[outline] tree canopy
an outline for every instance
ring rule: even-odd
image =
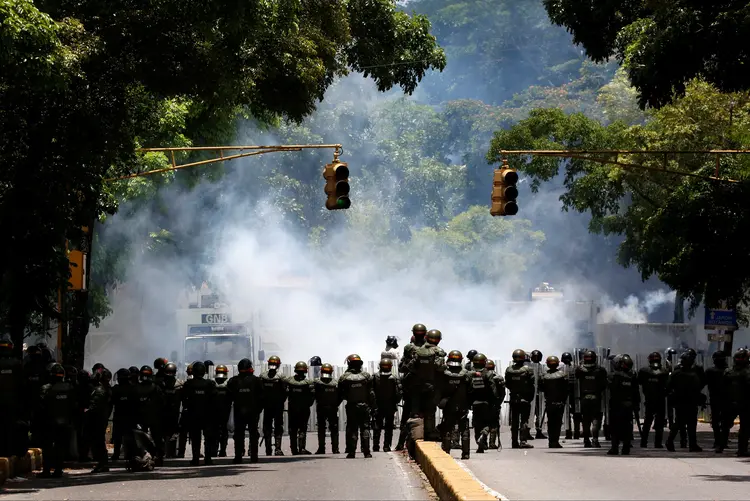
[[[614,56],[627,70],[630,80],[639,93],[639,105],[658,108],[672,101],[673,97],[683,95],[690,80],[699,77],[715,85],[718,90],[728,92],[748,90],[748,67],[750,56],[747,51],[747,41],[750,36],[750,4],[742,0],[730,0],[699,2],[688,0],[657,2],[646,0],[599,0],[588,2],[576,0],[544,0],[544,5],[552,21],[558,25],[566,27],[573,36],[574,42],[581,45],[592,60],[600,62]]]
[[[618,260],[621,264],[638,268],[644,280],[654,275],[690,300],[693,308],[704,301],[710,306],[726,300],[731,307],[745,305],[750,297],[750,267],[744,258],[750,247],[742,237],[750,228],[746,201],[750,193],[750,159],[745,155],[727,155],[720,157],[720,178],[741,181],[733,183],[710,180],[716,168],[716,156],[702,154],[651,155],[619,155],[608,160],[651,167],[651,171],[597,163],[578,158],[563,160],[548,157],[510,158],[510,165],[528,174],[534,190],[538,190],[541,183],[562,174],[565,190],[561,197],[564,209],[591,213],[590,230],[598,233],[623,235],[624,239],[619,248]],[[651,114],[646,124],[629,126],[618,120],[606,126],[579,113],[567,114],[558,109],[538,109],[510,129],[496,132],[488,156],[489,161],[497,162],[503,157],[502,150],[516,149],[641,150],[685,150],[738,149],[748,146],[750,95],[743,93],[724,94],[708,83],[695,81],[687,85],[685,96]],[[703,175],[700,179],[672,174],[665,170]]]

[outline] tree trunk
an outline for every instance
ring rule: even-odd
[[[673,323],[685,323],[684,302],[684,298],[678,291],[675,296],[674,309],[674,314]]]
[[[73,366],[80,370],[84,369],[85,343],[89,328],[89,318],[87,305],[88,299],[88,291],[75,291],[70,294],[70,306],[69,310],[70,314],[67,334],[64,338],[62,351],[64,364]]]
[[[14,301],[10,307],[8,327],[11,339],[14,345],[14,356],[19,359],[23,359],[23,345],[28,315],[21,306],[21,301]]]

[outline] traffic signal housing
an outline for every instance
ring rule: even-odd
[[[350,208],[351,202],[349,198],[350,186],[348,180],[349,173],[348,164],[335,159],[332,163],[326,165],[323,172],[323,176],[326,181],[325,192],[328,196],[325,207],[329,210],[338,210]]]
[[[518,190],[516,186],[519,179],[516,169],[507,168],[507,160],[503,160],[503,166],[494,171],[493,188],[491,200],[491,208],[490,212],[492,216],[512,216],[518,214],[518,206],[516,200],[518,196]]]

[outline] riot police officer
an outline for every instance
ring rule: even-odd
[[[302,361],[295,363],[294,374],[288,381],[289,403],[288,402],[289,425],[290,447],[293,455],[309,455],[312,453],[306,449],[307,428],[310,416],[310,409],[314,401],[314,382],[307,377],[308,373],[308,365]]]
[[[238,362],[238,375],[233,377],[228,381],[227,385],[234,410],[234,447],[235,451],[234,464],[240,464],[245,453],[245,432],[249,429],[249,447],[251,463],[258,463],[259,438],[258,425],[263,402],[262,397],[263,386],[259,378],[254,375],[251,360],[244,358]]]
[[[638,372],[638,383],[643,392],[645,407],[645,414],[642,427],[641,448],[646,448],[648,444],[648,438],[652,422],[655,430],[655,448],[662,448],[663,435],[666,419],[666,400],[669,375],[667,371],[662,365],[662,355],[658,352],[653,352],[648,357],[649,366],[641,368]]]
[[[565,373],[559,370],[560,360],[555,356],[547,356],[546,363],[548,369],[541,379],[539,389],[543,393],[545,400],[545,406],[548,422],[548,442],[549,448],[563,448],[559,442],[566,400],[568,399],[569,386],[569,382]]]
[[[602,399],[608,383],[608,376],[606,370],[597,364],[597,354],[591,350],[587,350],[583,355],[582,364],[576,368],[576,376],[580,389],[582,425],[583,429],[584,447],[588,448],[592,447],[599,448],[599,433],[601,428],[602,412]]]
[[[493,393],[493,399],[490,405],[490,423],[489,440],[488,449],[493,450],[498,449],[499,438],[500,418],[501,407],[505,396],[505,385],[504,378],[496,373],[495,369],[496,367],[493,360],[487,358],[485,369],[492,383]]]
[[[565,427],[573,427],[566,432],[565,437],[567,440],[580,438],[581,418],[580,409],[577,407],[579,403],[576,394],[576,388],[577,384],[573,364],[573,355],[569,352],[562,352],[560,360],[564,366],[569,382],[568,395],[569,395],[567,404],[568,408],[568,421]]]
[[[525,350],[517,349],[512,354],[513,364],[506,369],[505,380],[507,388],[510,392],[510,409],[511,417],[510,422],[511,430],[512,448],[534,448],[525,441],[528,433],[528,425],[531,409],[531,403],[534,397],[534,375],[532,369],[526,364],[527,356]]]
[[[175,363],[167,362],[162,371],[162,387],[164,416],[161,421],[161,428],[165,450],[165,457],[174,458],[177,446],[177,436],[179,432],[179,425],[181,398],[181,385],[178,385],[177,376],[177,367]]]
[[[114,447],[112,458],[113,461],[118,460],[120,455],[123,437],[130,433],[135,426],[135,400],[134,387],[130,382],[130,375],[127,369],[121,368],[115,373],[117,385],[112,388],[113,418],[112,436]]]
[[[733,367],[727,371],[726,376],[728,385],[729,403],[725,417],[725,423],[722,429],[724,436],[721,446],[725,447],[728,440],[729,429],[735,418],[739,415],[740,421],[740,427],[738,435],[737,452],[738,457],[750,457],[748,450],[748,429],[746,425],[750,422],[750,354],[745,348],[736,351],[733,357]]]
[[[723,427],[726,422],[725,416],[727,412],[728,400],[726,373],[728,366],[726,353],[722,351],[717,351],[712,355],[713,367],[706,369],[705,374],[708,390],[710,402],[711,424],[713,432],[714,438],[713,448],[722,450],[727,447],[723,442]]]
[[[472,349],[467,352],[467,361],[465,365],[465,370],[470,371],[473,369],[473,361],[474,357],[478,354],[477,350]]]
[[[75,388],[69,383],[65,381],[65,371],[61,364],[53,364],[49,374],[49,383],[43,386],[41,390],[43,425],[45,435],[44,444],[46,453],[41,477],[61,477],[63,472],[63,462],[66,451],[70,443],[73,421],[77,408]],[[51,469],[55,472],[50,475]]]
[[[469,394],[472,405],[474,434],[477,445],[477,453],[484,453],[488,448],[488,437],[492,421],[491,412],[491,407],[493,402],[496,397],[493,392],[492,374],[486,371],[487,356],[479,352],[474,358],[473,363],[473,370],[468,374],[471,380]]]
[[[607,454],[617,456],[620,452],[619,447],[622,443],[622,455],[628,455],[631,448],[631,438],[633,427],[634,410],[640,405],[640,394],[636,376],[632,373],[633,362],[629,355],[623,355],[617,358],[613,372],[609,377],[608,382],[610,390],[609,413],[611,421],[611,447]]]
[[[197,361],[192,364],[193,378],[185,382],[181,395],[190,414],[188,421],[190,425],[189,431],[192,453],[191,466],[199,466],[201,443],[201,438],[204,438],[205,465],[213,464],[212,455],[213,431],[212,413],[215,408],[216,400],[216,385],[214,381],[205,379],[206,368],[203,362]]]
[[[378,411],[373,422],[373,451],[377,453],[380,449],[381,430],[385,430],[383,448],[383,452],[390,452],[392,443],[393,435],[394,421],[398,404],[401,399],[401,387],[399,379],[393,373],[393,360],[389,358],[383,358],[379,364],[379,372],[374,375],[373,380],[373,388],[376,400]]]
[[[158,358],[154,360],[153,369],[156,371],[154,375],[154,382],[158,385],[163,389],[164,377],[164,369],[168,361],[164,358]]]
[[[338,410],[340,403],[338,393],[338,383],[333,376],[334,369],[331,364],[326,363],[321,366],[321,371],[320,378],[315,381],[315,391],[318,441],[318,448],[315,454],[325,454],[325,446],[326,426],[331,433],[332,454],[339,454],[339,430],[338,425],[339,421]]]
[[[226,457],[226,450],[228,442],[228,423],[230,415],[232,402],[227,384],[228,376],[228,369],[225,365],[221,364],[215,367],[214,376],[214,380],[216,384],[216,396],[215,405],[216,411],[214,416],[216,420],[214,424],[215,428],[213,435],[214,441],[212,455],[219,457]]]
[[[180,397],[182,410],[180,414],[179,423],[178,452],[177,458],[184,458],[188,438],[189,428],[189,413],[186,404],[187,402],[181,397],[184,389],[184,382],[178,387],[178,393]],[[186,381],[192,379],[192,374],[193,364],[191,363],[186,366]]]
[[[271,438],[273,435],[274,440],[275,456],[283,456],[282,446],[283,428],[283,417],[284,407],[287,397],[287,379],[278,372],[282,360],[277,356],[271,356],[268,360],[268,370],[259,376],[263,387],[262,395],[263,399],[263,434],[265,441],[266,455],[271,455]]]
[[[165,451],[163,438],[164,396],[163,392],[160,386],[156,384],[154,377],[153,370],[150,366],[143,366],[140,370],[140,381],[135,391],[138,400],[137,409],[137,421],[143,431],[148,431],[153,439],[155,446],[156,457],[154,462],[158,466],[162,465]]]
[[[348,371],[343,374],[339,380],[340,399],[346,401],[346,442],[347,458],[355,458],[358,436],[361,440],[361,451],[365,458],[371,458],[370,447],[370,418],[378,413],[375,407],[375,398],[372,383],[372,375],[362,370],[362,360],[357,354],[351,354],[347,359]]]
[[[426,325],[417,322],[412,328],[412,341],[404,347],[403,355],[399,363],[399,372],[402,376],[403,405],[400,426],[400,430],[398,442],[396,448],[397,452],[403,450],[409,430],[407,424],[408,419],[411,417],[413,404],[413,400],[411,388],[413,378],[409,372],[408,365],[412,358],[416,348],[423,345],[427,331]]]
[[[668,390],[673,396],[675,419],[675,426],[670,431],[666,445],[667,450],[674,452],[674,440],[680,429],[686,429],[690,452],[702,452],[697,442],[697,426],[698,408],[702,400],[702,389],[704,385],[700,372],[693,367],[694,359],[689,352],[684,352],[680,360],[680,367],[671,374],[668,385]]]
[[[427,332],[424,344],[415,350],[412,359],[409,363],[409,370],[412,378],[412,415],[421,417],[424,421],[424,439],[435,440],[439,438],[435,422],[435,415],[437,406],[435,382],[444,369],[444,352],[438,345],[441,340],[441,332],[435,328]]]
[[[471,379],[470,373],[462,367],[463,356],[459,350],[453,350],[448,354],[447,367],[443,373],[440,382],[440,392],[441,398],[439,406],[443,413],[443,420],[439,428],[442,436],[442,448],[446,453],[450,453],[453,437],[453,429],[458,425],[461,441],[462,459],[466,460],[470,458],[470,441],[468,415],[470,406],[469,395]]]
[[[89,434],[92,453],[96,465],[91,473],[109,472],[108,461],[108,455],[106,445],[106,430],[112,410],[112,391],[110,385],[112,375],[110,371],[105,368],[97,370],[96,377],[96,385],[91,395],[87,413],[89,418],[87,422],[89,426]]]
[[[24,374],[22,362],[13,356],[14,345],[10,339],[4,337],[0,342],[0,407],[3,411],[0,411],[0,457],[10,457],[16,454],[18,446],[15,440],[17,423],[25,415],[24,400]]]

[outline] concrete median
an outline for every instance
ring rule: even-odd
[[[497,498],[486,491],[481,484],[466,471],[449,455],[444,452],[439,443],[416,440],[416,458],[418,463],[441,501],[497,501]]]
[[[7,479],[10,478],[10,465],[11,463],[9,458],[0,458],[0,486],[4,484]]]

